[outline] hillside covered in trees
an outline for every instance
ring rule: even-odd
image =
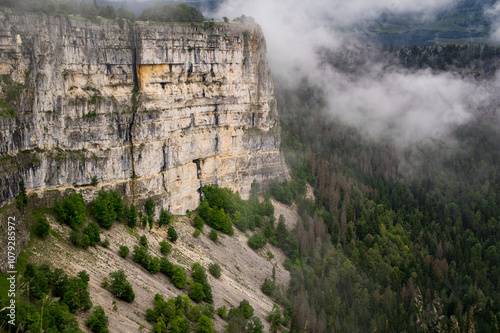
[[[500,213],[500,180],[498,170],[500,159],[500,136],[497,119],[479,114],[470,122],[456,127],[451,135],[455,144],[418,144],[402,152],[389,140],[370,139],[327,113],[325,97],[321,89],[305,80],[294,88],[280,82],[277,92],[285,156],[292,171],[292,185],[307,182],[313,186],[316,200],[306,200],[297,186],[289,186],[290,196],[295,198],[301,217],[296,232],[301,258],[295,262],[288,293],[292,307],[291,331],[324,332],[328,331],[357,332],[377,331],[498,332],[500,313],[499,273],[500,249],[499,217]],[[498,48],[472,46],[427,48],[411,47],[389,51],[391,61],[410,68],[427,66],[439,71],[450,65],[466,73],[479,64],[486,77],[492,76],[498,63]],[[402,157],[410,159],[411,174],[402,169]],[[339,66],[341,62],[330,62],[331,66]]]

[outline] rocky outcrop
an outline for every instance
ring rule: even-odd
[[[267,65],[265,41],[259,26],[251,24],[221,23],[181,24],[115,23],[104,20],[94,24],[77,17],[58,17],[38,15],[17,15],[0,13],[0,192],[0,203],[5,204],[17,194],[19,180],[24,179],[27,189],[42,198],[48,189],[64,190],[78,187],[89,201],[102,186],[118,189],[130,199],[140,200],[153,196],[159,205],[177,214],[197,208],[199,201],[199,187],[212,182],[238,191],[245,197],[253,180],[262,181],[286,175],[285,167],[280,149],[280,137],[272,81]]]

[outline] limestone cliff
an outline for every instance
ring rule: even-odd
[[[5,204],[17,194],[19,180],[24,179],[27,189],[42,198],[49,189],[63,190],[79,187],[89,201],[101,186],[110,186],[138,201],[153,196],[159,204],[177,214],[198,207],[200,186],[211,183],[237,190],[245,197],[253,180],[262,181],[284,175],[286,171],[280,149],[280,139],[272,80],[267,66],[265,40],[258,25],[227,23],[177,24],[115,23],[104,20],[94,23],[76,18],[30,15],[17,16],[0,12],[0,204]],[[91,186],[94,176],[100,185]]]

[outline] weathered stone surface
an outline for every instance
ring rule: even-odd
[[[45,190],[78,187],[90,201],[101,186],[118,187],[128,198],[141,201],[148,197],[155,197],[160,207],[169,208],[176,214],[198,207],[200,185],[214,183],[239,191],[243,197],[247,196],[253,180],[261,181],[284,176],[286,172],[280,148],[279,129],[272,82],[267,66],[265,40],[258,25],[226,23],[148,25],[144,23],[117,25],[104,20],[99,24],[68,18],[39,15],[7,16],[0,12],[0,101],[6,101],[1,107],[0,130],[0,204],[5,204],[17,194],[19,180],[24,179],[27,189],[42,198]],[[19,87],[15,101],[6,100],[8,93]],[[99,187],[90,186],[93,177],[98,177]],[[15,110],[14,116],[8,114],[4,104]]]

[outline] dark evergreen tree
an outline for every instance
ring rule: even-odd
[[[124,270],[120,270],[113,272],[109,275],[111,279],[110,284],[111,292],[117,297],[127,302],[132,302],[135,298],[135,294],[130,283],[126,280],[126,276]]]

